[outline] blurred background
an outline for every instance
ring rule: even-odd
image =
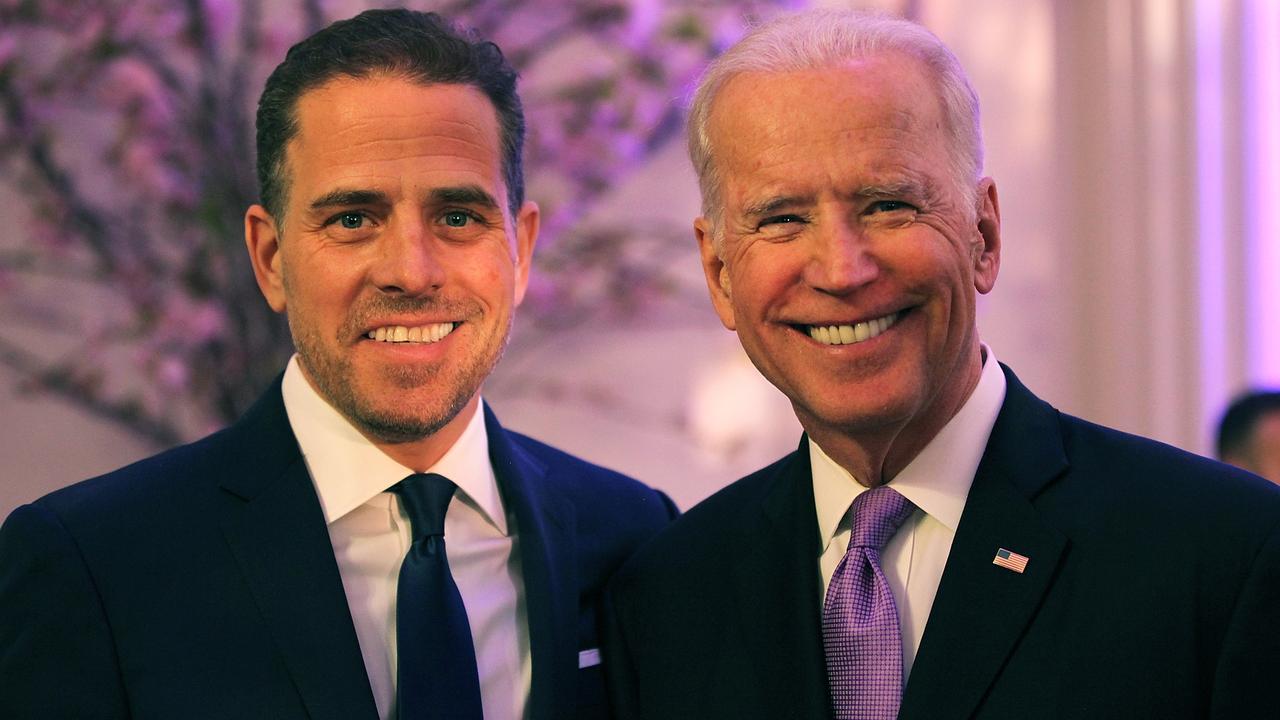
[[[706,60],[738,38],[748,24],[783,10],[813,5],[879,8],[920,20],[953,48],[973,78],[982,101],[988,173],[998,181],[1004,224],[1003,264],[995,291],[980,304],[980,334],[1033,390],[1065,411],[1201,453],[1210,451],[1213,425],[1230,396],[1249,385],[1280,385],[1280,4],[1272,0],[877,0],[835,2],[460,0],[406,4],[445,12],[498,42],[520,71],[530,131],[526,162],[529,191],[545,212],[534,280],[506,357],[483,391],[505,424],[669,491],[682,508],[794,448],[800,432],[784,397],[762,380],[709,309],[690,226],[698,211],[696,184],[682,147],[685,96]],[[379,4],[331,0],[78,0],[74,2],[0,0],[0,514],[55,488],[98,474],[223,426],[244,410],[282,368],[290,350],[286,326],[260,298],[242,246],[242,211],[256,199],[252,118],[263,80],[293,42],[327,23]]]

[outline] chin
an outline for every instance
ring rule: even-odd
[[[364,408],[356,411],[353,421],[368,435],[386,443],[405,443],[418,441],[435,434],[450,423],[466,405],[468,398],[463,398],[449,407],[435,407],[415,412],[406,412],[402,409],[380,409]]]
[[[907,394],[886,394],[881,389],[873,388],[849,392],[836,397],[827,395],[805,405],[806,411],[812,420],[824,426],[846,432],[868,432],[901,425],[908,421],[919,410],[920,398]]]
[[[447,382],[436,372],[424,373],[420,370],[394,378],[380,377],[381,382],[348,384],[339,399],[342,413],[366,435],[385,443],[402,443],[419,441],[436,433],[453,421],[477,392],[480,386],[461,382],[454,378]]]

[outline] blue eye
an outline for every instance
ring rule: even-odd
[[[341,226],[346,229],[358,229],[363,226],[364,220],[364,216],[359,213],[344,213],[338,217],[338,221]]]
[[[446,225],[450,227],[463,227],[469,222],[470,218],[467,213],[459,211],[451,211],[444,214],[443,218]]]

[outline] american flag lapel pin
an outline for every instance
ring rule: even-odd
[[[1011,551],[1001,546],[998,550],[993,560],[993,564],[1020,574],[1024,572],[1029,561],[1028,557]]]

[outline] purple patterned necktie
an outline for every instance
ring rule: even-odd
[[[902,647],[900,624],[893,596],[880,566],[880,551],[915,508],[911,502],[887,485],[862,492],[851,504],[851,535],[848,549],[832,576],[823,610],[823,639],[831,694],[836,720],[895,720],[899,709],[903,686]]]

